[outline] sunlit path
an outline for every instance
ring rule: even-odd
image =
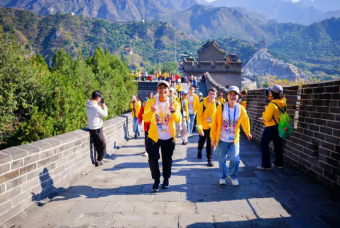
[[[7,226],[26,228],[39,227],[172,227],[316,227],[327,227],[323,221],[333,224],[337,222],[340,211],[339,202],[325,189],[293,168],[288,166],[283,170],[275,170],[267,172],[256,171],[255,167],[260,164],[259,146],[252,142],[247,142],[244,136],[241,140],[241,163],[239,173],[240,187],[234,187],[229,183],[225,186],[218,186],[218,171],[216,154],[214,158],[216,166],[212,168],[207,167],[205,159],[200,160],[196,158],[198,135],[189,138],[190,143],[186,146],[180,145],[179,137],[174,154],[173,171],[170,188],[166,190],[161,189],[159,193],[151,193],[152,180],[146,157],[141,156],[144,151],[143,138],[132,139],[114,154],[107,163],[102,166],[95,168],[86,175],[82,176],[50,201],[46,200],[26,210],[25,216],[16,220]]]

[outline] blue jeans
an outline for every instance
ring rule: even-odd
[[[196,114],[189,114],[189,117],[187,126],[187,130],[188,134],[192,134],[194,121],[195,115]]]
[[[137,134],[138,136],[139,128],[138,119],[139,118],[135,117],[133,119],[133,130],[136,136]]]
[[[227,170],[226,163],[227,159],[230,160],[228,175],[231,177],[229,178],[235,179],[237,178],[237,174],[240,162],[239,149],[239,142],[235,145],[234,146],[234,142],[229,142],[219,141],[217,148],[218,157],[219,161],[219,177],[225,179],[227,176]]]

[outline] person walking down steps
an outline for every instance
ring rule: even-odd
[[[188,113],[189,114],[188,102],[186,98],[187,96],[187,92],[188,91],[184,90],[180,93],[182,93],[181,100],[181,108],[182,120],[181,129],[182,145],[184,145],[188,144],[188,139],[187,126],[187,122],[189,117]]]
[[[161,148],[163,172],[163,181],[162,188],[166,189],[169,188],[170,184],[169,180],[171,176],[172,156],[175,148],[176,132],[176,128],[175,123],[181,123],[182,119],[180,111],[180,104],[174,100],[170,103],[169,92],[169,83],[165,81],[160,81],[157,87],[157,91],[159,95],[154,98],[149,100],[145,108],[143,118],[145,122],[150,122],[150,126],[147,145],[149,158],[149,165],[154,183],[152,187],[152,191],[157,192],[159,191],[160,181],[160,172],[158,160],[160,159],[159,149]]]

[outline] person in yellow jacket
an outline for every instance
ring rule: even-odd
[[[283,110],[286,109],[286,100],[283,95],[283,89],[281,85],[277,84],[270,88],[270,93],[271,101],[268,106],[266,106],[262,116],[265,126],[266,126],[263,132],[261,139],[261,143],[262,163],[260,166],[257,166],[257,169],[262,171],[266,170],[270,170],[274,167],[279,169],[283,168],[283,152],[281,143],[281,139],[279,135],[278,128],[278,124],[280,120],[281,112],[279,108]],[[273,141],[275,154],[275,160],[274,164],[270,165],[270,156],[269,145],[271,141]]]
[[[186,98],[187,96],[187,92],[188,91],[184,90],[182,91],[181,92],[181,108],[182,120],[181,129],[182,145],[184,145],[188,144],[187,126],[187,122],[189,118],[188,116],[189,110],[188,106],[188,102]]]
[[[149,162],[152,178],[155,180],[151,190],[155,192],[159,191],[160,181],[160,173],[158,160],[160,159],[159,149],[161,148],[163,172],[164,182],[163,180],[162,188],[169,189],[169,179],[171,175],[172,157],[174,149],[175,149],[176,131],[175,123],[181,123],[182,118],[180,111],[180,104],[177,102],[171,102],[168,96],[169,92],[169,84],[165,81],[159,81],[157,88],[158,96],[149,100],[145,108],[143,119],[146,122],[150,122],[150,128],[148,134],[147,150],[149,157]]]
[[[218,96],[218,101],[222,104],[226,103],[226,101],[223,96],[223,94],[221,91]]]
[[[244,107],[238,104],[239,96],[239,88],[236,86],[229,86],[226,99],[229,101],[218,106],[217,110],[212,122],[210,134],[211,140],[211,145],[213,148],[217,147],[218,158],[219,162],[219,175],[220,181],[218,182],[222,185],[225,185],[227,176],[231,181],[232,185],[236,186],[240,185],[237,179],[237,174],[240,162],[239,150],[240,150],[239,140],[240,136],[240,124],[242,127],[249,140],[253,139],[250,133],[250,125],[248,116]],[[227,156],[230,161],[228,175],[227,174],[227,169],[226,164]]]
[[[179,82],[176,87],[178,95],[179,98],[181,96],[182,86]]]
[[[170,88],[169,91],[169,96],[170,100],[172,100],[176,102],[178,102],[179,105],[181,102],[180,98],[176,95],[175,90],[174,88]],[[181,124],[177,124],[176,122],[176,136],[179,136],[180,134],[181,128]]]
[[[140,111],[141,105],[141,103],[136,96],[137,95],[133,95],[132,98],[132,100],[130,104],[130,109],[132,113],[133,123],[133,130],[135,134],[135,139],[139,136],[140,132],[139,134],[138,119],[138,115]]]
[[[198,108],[199,104],[199,98],[195,93],[194,95],[195,89],[195,87],[194,86],[190,86],[189,90],[189,94],[187,96],[188,103],[189,109],[189,117],[187,129],[190,138],[192,135],[193,128],[195,116],[197,113]]]
[[[220,103],[215,99],[216,97],[217,92],[216,88],[213,87],[209,89],[208,93],[208,97],[204,98],[204,100],[199,104],[197,116],[197,124],[199,133],[198,150],[197,157],[198,159],[202,159],[202,151],[206,140],[207,142],[206,150],[206,154],[208,161],[208,166],[212,167],[214,164],[212,160],[213,156],[213,151],[211,146],[211,142],[210,133],[212,121],[214,117],[217,107]]]

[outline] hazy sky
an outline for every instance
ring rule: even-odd
[[[209,2],[215,1],[216,0],[205,0]],[[300,1],[298,0],[291,0],[294,2]]]

